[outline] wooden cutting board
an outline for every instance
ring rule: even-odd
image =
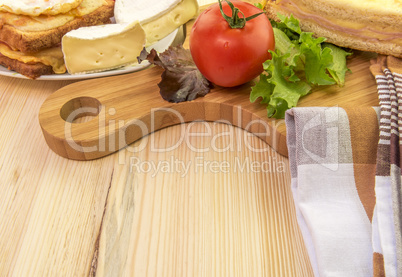
[[[159,67],[151,67],[144,70],[129,74],[83,81],[68,85],[60,89],[48,97],[43,104],[39,113],[39,120],[46,142],[53,151],[66,158],[80,160],[89,160],[99,158],[112,153],[153,132],[172,125],[200,120],[225,122],[242,128],[258,136],[282,155],[287,156],[286,137],[286,128],[284,120],[272,119],[267,117],[265,105],[257,103],[250,103],[249,98],[252,82],[235,88],[226,88],[216,87],[207,95],[192,101],[175,104],[163,100],[160,95],[158,85],[162,71]],[[370,106],[378,105],[377,92],[375,80],[369,71],[370,61],[376,55],[372,53],[355,52],[354,56],[349,60],[348,65],[352,72],[347,75],[345,87],[330,86],[318,89],[300,100],[299,106],[338,106],[342,107],[351,105]],[[87,117],[84,122],[75,119],[83,116]]]

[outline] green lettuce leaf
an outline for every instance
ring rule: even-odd
[[[323,43],[323,47],[328,48],[332,51],[333,60],[333,64],[328,68],[328,70],[332,77],[339,84],[337,85],[343,86],[345,82],[345,76],[347,72],[351,72],[349,68],[347,68],[347,56],[351,55],[351,53],[347,52],[332,44],[327,43]]]
[[[345,80],[345,74],[350,71],[347,67],[346,57],[351,54],[344,50],[331,44],[325,42],[326,39],[321,37],[317,38],[313,36],[313,33],[306,32],[302,32],[299,25],[299,21],[292,16],[286,17],[279,14],[280,22],[271,22],[274,31],[275,41],[275,52],[270,51],[272,58],[263,63],[264,71],[260,76],[259,80],[252,88],[249,101],[254,102],[258,100],[263,104],[267,105],[267,113],[268,117],[283,118],[287,109],[291,108],[296,106],[300,98],[311,92],[313,87],[323,85],[330,85],[337,84],[343,87]]]
[[[268,117],[280,118],[284,117],[286,110],[297,105],[299,98],[307,94],[311,91],[311,87],[307,82],[299,80],[289,81],[289,78],[292,77],[290,66],[286,65],[286,61],[289,57],[289,54],[285,55],[280,55],[277,53],[271,51],[272,59],[265,62],[263,67],[269,74],[262,74],[259,81],[252,88],[250,96],[250,101],[255,102],[258,98],[262,98],[261,103],[267,104]]]

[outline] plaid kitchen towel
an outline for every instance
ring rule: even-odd
[[[399,59],[381,57],[372,64],[372,71],[376,78],[381,102],[379,107],[328,107],[303,107],[290,109],[286,115],[288,151],[292,178],[291,183],[298,221],[310,258],[316,276],[401,276],[401,183],[399,125],[402,125],[402,117],[398,117],[399,109],[402,116],[402,94],[399,98],[400,88]]]

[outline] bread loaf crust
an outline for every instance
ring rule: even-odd
[[[360,37],[344,31],[341,27],[339,30],[328,27],[327,24],[321,24],[309,18],[298,18],[297,13],[292,15],[299,20],[301,29],[306,32],[311,32],[318,37],[325,37],[327,42],[343,47],[364,51],[375,52],[381,54],[402,57],[402,44],[396,42],[391,40],[380,40],[375,37],[369,38]],[[369,20],[368,17],[363,18],[355,12],[355,16],[350,20],[359,21],[360,16],[361,18],[361,24],[373,24],[386,28],[387,24],[385,21],[389,20],[388,26],[392,24],[398,26],[402,24],[402,22],[391,15],[387,17],[378,16],[374,16],[375,11],[370,11],[371,16]],[[268,17],[276,21],[280,21],[277,15],[279,13],[286,16],[290,16],[290,12],[283,8],[274,1],[268,1],[264,9]],[[323,17],[329,14],[331,9],[327,6],[323,6],[320,12]],[[343,16],[338,9],[333,15],[341,17]],[[349,16],[354,11],[348,11]],[[314,13],[319,11],[314,9]]]
[[[0,29],[0,40],[8,44],[12,48],[25,53],[36,52],[41,50],[59,45],[63,36],[68,32],[74,29],[81,27],[110,23],[110,18],[113,16],[114,0],[106,0],[107,4],[102,6],[93,12],[81,17],[77,17],[64,25],[56,28],[44,31],[28,32],[22,31],[10,25],[2,25]]]

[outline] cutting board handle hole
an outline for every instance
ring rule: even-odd
[[[102,105],[98,99],[90,97],[84,96],[82,97],[74,98],[65,103],[60,110],[60,115],[63,120],[70,123],[82,123],[87,122],[97,117],[102,109]]]

